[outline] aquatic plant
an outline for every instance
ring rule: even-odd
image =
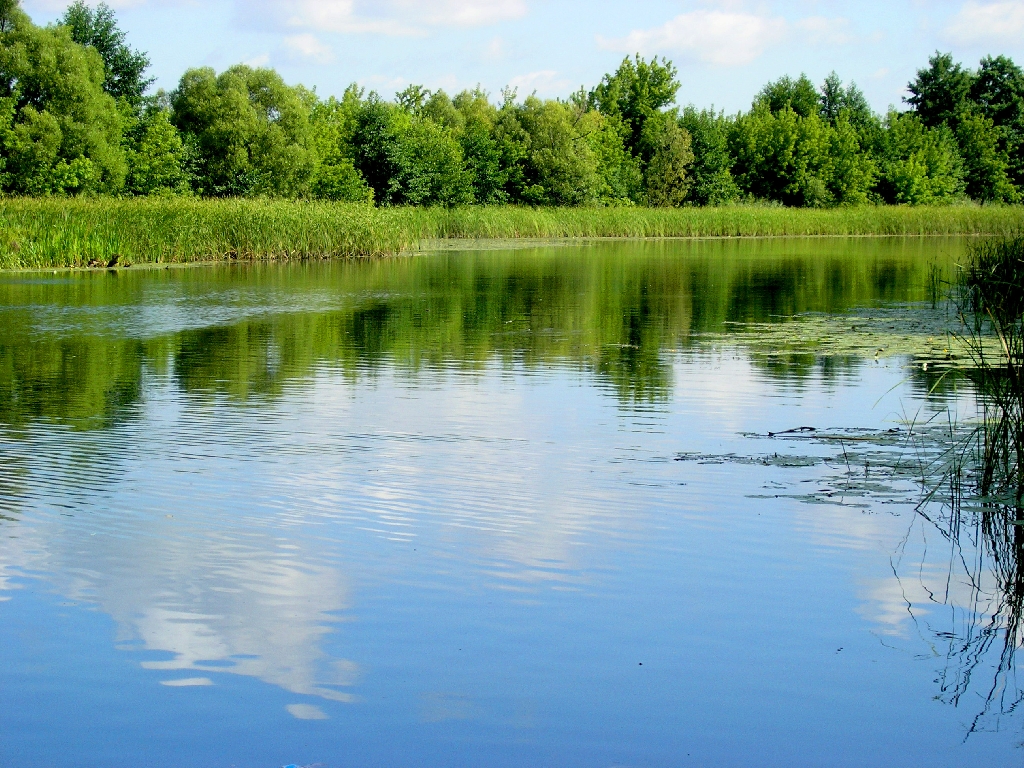
[[[928,208],[870,206],[820,210],[744,205],[709,208],[650,209],[634,207],[571,208],[538,208],[514,206],[474,206],[458,208],[375,208],[369,204],[267,200],[167,198],[37,199],[21,198],[0,200],[0,268],[106,266],[116,254],[124,264],[264,259],[362,257],[389,255],[415,248],[430,240],[458,238],[631,238],[704,237],[1002,235],[1022,228],[1024,208],[964,206]]]
[[[1016,235],[1000,239],[983,241],[974,245],[960,276],[957,303],[967,331],[963,338],[972,362],[964,371],[977,387],[981,411],[979,471],[979,490],[984,497],[1007,493],[1014,508],[1020,509],[1024,496],[1024,236]],[[995,356],[988,351],[982,337],[991,332],[999,341],[999,352]]]

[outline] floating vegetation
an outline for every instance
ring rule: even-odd
[[[796,353],[836,357],[856,357],[878,360],[896,357],[906,357],[925,370],[932,368],[959,368],[969,361],[969,354],[958,340],[963,328],[959,319],[944,304],[934,309],[925,304],[902,304],[893,306],[858,310],[847,314],[807,313],[778,319],[773,322],[727,322],[731,341],[742,345],[756,355],[769,357]],[[980,337],[979,341],[989,355],[998,354],[999,342],[995,337]],[[705,341],[719,343],[721,338],[720,334],[705,334]]]

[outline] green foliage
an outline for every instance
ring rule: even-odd
[[[293,197],[306,193],[316,165],[316,158],[311,146],[308,108],[301,90],[287,86],[275,71],[238,65],[217,76],[211,67],[186,71],[171,98],[174,125],[185,134],[195,138],[200,176],[196,181],[199,193],[217,196],[262,195]]]
[[[891,111],[887,117],[885,134],[879,162],[879,179],[876,190],[883,201],[892,204],[939,204],[953,202],[964,194],[964,176],[963,163],[953,133],[944,125],[929,129],[915,114],[901,114]]]
[[[804,117],[788,106],[778,113],[770,112],[765,101],[751,113],[740,118],[732,125],[731,148],[736,161],[735,171],[740,188],[752,197],[796,205],[816,207],[844,203],[864,202],[873,177],[872,162],[860,150],[856,132],[846,120],[842,118],[834,128],[814,113]]]
[[[794,80],[787,76],[766,85],[754,100],[754,108],[762,107],[774,114],[778,114],[789,109],[804,118],[819,114],[820,108],[818,91],[814,85],[805,75],[801,75],[798,79]]]
[[[594,129],[601,116],[594,112],[581,112],[573,106],[553,100],[543,101],[531,95],[517,111],[518,121],[528,138],[528,146],[524,167],[527,186],[524,196],[526,202],[541,205],[582,205],[597,202],[601,197],[603,186],[599,168],[599,157],[591,142],[584,140],[585,135]]]
[[[76,0],[66,10],[59,23],[70,28],[72,39],[78,44],[95,48],[103,59],[105,71],[104,89],[115,98],[123,99],[136,108],[140,107],[145,92],[154,80],[143,77],[150,64],[147,54],[132,50],[125,42],[125,33],[118,27],[114,11],[105,3],[101,3],[93,10],[82,0]]]
[[[114,100],[103,91],[104,71],[100,54],[75,44],[66,28],[38,28],[16,8],[9,11],[7,31],[0,33],[0,154],[3,160],[0,188],[9,193],[39,195],[90,192],[117,192],[122,188],[126,171],[124,153],[120,145],[123,119]]]
[[[142,195],[195,194],[210,197],[272,197],[399,205],[440,206],[515,204],[538,206],[716,205],[739,200],[816,207],[885,202],[906,204],[949,203],[967,196],[980,201],[1020,202],[1024,197],[1024,73],[1008,57],[985,57],[975,73],[954,62],[950,54],[936,54],[910,85],[912,113],[881,118],[872,111],[862,91],[831,73],[819,89],[805,76],[775,79],[758,92],[750,111],[730,119],[712,110],[672,109],[680,85],[675,67],[666,59],[627,58],[592,90],[581,89],[566,100],[524,99],[507,89],[497,104],[478,88],[454,96],[413,84],[388,102],[353,85],[339,98],[320,99],[312,90],[287,85],[274,70],[235,66],[219,75],[209,68],[188,70],[171,96],[146,97],[148,57],[129,47],[111,8],[75,0],[56,27],[36,28],[14,0],[0,0],[0,193],[30,195],[98,193]]]
[[[1008,159],[1008,173],[1018,192],[1024,192],[1024,72],[1008,56],[983,57],[972,90],[972,100],[982,115],[992,121],[1000,135],[1000,146]]]
[[[359,112],[362,107],[362,91],[354,85],[347,88],[341,100],[331,97],[326,102],[315,101],[311,110],[310,121],[311,141],[318,162],[310,185],[310,195],[317,199],[350,202],[373,202],[373,192],[354,165],[352,154],[352,140],[355,133]]]
[[[908,86],[911,96],[905,100],[914,107],[914,111],[925,127],[936,127],[940,125],[947,125],[954,129],[961,114],[969,110],[971,91],[974,84],[974,75],[954,61],[950,53],[943,54],[938,52],[929,59],[929,66],[918,71],[915,79]]]
[[[461,130],[458,135],[467,169],[472,185],[474,202],[485,204],[506,203],[510,198],[508,187],[512,169],[522,156],[503,143],[496,134],[498,111],[490,102],[485,93],[478,89],[473,91],[466,91],[456,96],[452,103],[460,117],[458,121],[452,118],[451,123],[461,122]]]
[[[466,167],[461,146],[453,131],[402,106],[390,104],[372,96],[363,106],[357,118],[353,144],[355,151],[355,167],[361,172],[374,193],[374,198],[384,205],[456,205],[472,202],[473,179]]]
[[[136,122],[126,154],[128,171],[125,187],[127,192],[137,195],[166,194],[174,193],[185,194],[190,191],[188,175],[186,169],[186,150],[180,134],[171,122],[170,112],[153,104]]]
[[[598,86],[591,91],[588,97],[590,106],[607,116],[617,118],[623,123],[626,147],[646,163],[650,158],[649,154],[645,154],[642,143],[644,127],[647,120],[675,102],[676,95],[680,87],[676,68],[666,59],[646,61],[637,54],[635,60],[625,59],[614,74],[606,75]]]
[[[861,90],[853,82],[844,88],[841,78],[833,71],[826,79],[821,89],[819,114],[824,119],[834,126],[843,116],[853,126],[860,129],[870,126],[876,122],[875,117],[866,98]]]
[[[694,160],[690,135],[680,126],[675,113],[660,115],[647,121],[644,128],[644,143],[652,149],[651,158],[645,170],[645,183],[648,204],[657,207],[676,207],[682,205],[687,197],[691,183],[688,171]]]
[[[306,201],[215,199],[170,197],[46,199],[10,198],[0,199],[0,268],[85,266],[91,259],[105,263],[115,254],[132,264],[282,258],[323,258],[393,254],[437,238],[710,237],[836,235],[905,235],[998,234],[1019,232],[1024,224],[1024,208],[1013,206],[890,207],[873,205],[835,209],[800,209],[775,206],[740,205],[712,208],[575,207],[571,208],[535,208],[516,206],[442,208],[374,207],[368,205]]]
[[[964,163],[964,174],[966,182],[966,194],[973,199],[982,201],[1019,202],[1020,194],[1008,176],[1009,160],[992,120],[977,113],[967,112],[962,115],[958,121],[956,137]]]
[[[830,145],[829,150],[830,161],[829,176],[826,183],[833,203],[847,205],[856,205],[868,202],[870,193],[876,179],[877,165],[873,157],[864,151],[862,134],[853,121],[853,113],[843,110],[828,132]]]
[[[992,57],[988,56],[982,59],[971,89],[971,99],[985,117],[991,119],[996,126],[1020,129],[1024,120],[1024,71],[1006,56]]]
[[[722,114],[709,110],[697,110],[691,106],[684,109],[679,124],[690,136],[694,160],[690,169],[690,185],[689,200],[696,205],[718,205],[730,202],[739,197],[740,191],[731,173],[734,161],[729,149],[730,121]]]

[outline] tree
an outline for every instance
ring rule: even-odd
[[[928,68],[919,70],[914,81],[908,84],[908,89],[912,95],[904,100],[913,106],[915,113],[925,127],[935,127],[941,125],[946,125],[955,130],[960,115],[969,109],[971,92],[974,85],[974,75],[959,64],[954,62],[951,54],[936,53],[929,60]]]
[[[508,202],[513,196],[509,183],[511,178],[522,170],[517,165],[524,155],[522,148],[504,141],[498,133],[499,110],[491,104],[485,92],[478,88],[472,91],[467,90],[457,95],[453,101],[453,106],[460,113],[462,127],[459,137],[467,170],[471,178],[474,200],[480,204],[498,204]]]
[[[742,190],[755,199],[776,201],[795,206],[817,206],[830,202],[825,181],[820,172],[827,164],[829,143],[824,124],[815,113],[804,119],[789,105],[776,113],[769,110],[767,102],[762,101],[752,112],[739,118],[733,125],[730,147],[736,161],[737,180]]]
[[[374,199],[383,205],[455,205],[473,202],[472,178],[466,167],[461,147],[453,131],[427,118],[415,116],[400,106],[386,103],[372,94],[360,111],[353,142],[356,168],[360,171],[374,192]]]
[[[14,194],[71,194],[92,191],[114,193],[122,189],[126,170],[124,153],[121,147],[123,121],[114,99],[103,91],[104,68],[98,52],[76,45],[66,28],[37,28],[16,5],[0,9],[4,31],[0,33],[0,155],[3,161],[0,189]]]
[[[988,56],[981,60],[979,69],[973,81],[970,96],[983,115],[999,127],[1009,127],[1019,130],[1024,122],[1024,71],[1007,56],[992,57]]]
[[[358,115],[362,107],[363,91],[355,85],[350,85],[339,100],[333,97],[324,102],[315,99],[311,110],[310,121],[311,140],[317,163],[310,185],[311,194],[314,198],[350,202],[373,202],[373,192],[355,167],[352,146]]]
[[[837,204],[848,205],[862,204],[868,202],[870,192],[875,182],[877,170],[875,161],[862,145],[862,135],[851,119],[850,113],[843,109],[828,132],[830,144],[829,149],[830,166],[826,184],[832,201]]]
[[[202,194],[218,196],[247,195],[300,196],[307,193],[316,162],[315,152],[311,146],[308,105],[301,90],[287,86],[274,70],[237,65],[218,76],[211,67],[186,71],[171,98],[174,125],[196,143],[199,175],[193,182]]]
[[[1024,72],[1008,56],[982,58],[971,92],[972,99],[983,116],[991,120],[1000,133],[1000,145],[1008,160],[1008,174],[1020,193],[1024,191]]]
[[[658,119],[649,119],[645,125],[645,144],[654,148],[650,159],[645,170],[644,179],[648,204],[657,207],[679,207],[685,202],[691,183],[689,169],[694,160],[690,135],[680,127],[676,114],[664,114]]]
[[[739,197],[739,189],[731,173],[734,161],[729,151],[729,140],[730,124],[723,114],[710,110],[698,110],[691,106],[684,109],[679,125],[690,135],[694,160],[690,169],[690,201],[697,205],[718,205],[732,201]]]
[[[126,152],[127,167],[126,192],[137,195],[189,193],[188,175],[184,166],[186,151],[180,134],[171,122],[170,111],[154,103],[144,113],[134,127],[132,139]]]
[[[808,117],[819,114],[820,106],[818,92],[815,86],[805,75],[801,75],[798,79],[794,80],[787,76],[766,85],[754,100],[755,108],[762,105],[775,115],[787,109],[791,109],[798,115],[802,117]]]
[[[649,159],[641,148],[644,126],[647,120],[675,102],[680,85],[674,65],[666,59],[653,59],[649,62],[637,55],[634,60],[625,59],[614,74],[604,76],[600,84],[591,91],[588,97],[590,106],[607,116],[620,119],[624,125],[626,145],[633,155],[641,158],[645,164]]]
[[[874,122],[875,117],[865,96],[855,83],[851,83],[845,89],[840,77],[833,71],[826,79],[821,88],[820,103],[820,116],[834,126],[843,114],[854,127],[861,128]]]
[[[963,162],[960,156],[955,137],[946,125],[928,128],[919,117],[912,113],[901,114],[891,110],[886,120],[884,138],[880,153],[878,181],[875,190],[883,202],[891,204],[935,204],[950,203],[961,197],[965,189]]]
[[[736,159],[735,174],[741,189],[754,198],[777,201],[788,205],[813,207],[866,202],[874,178],[874,166],[870,158],[861,150],[858,133],[843,113],[833,127],[815,113],[805,117],[797,114],[790,106],[774,114],[763,101],[750,114],[742,116],[733,123],[730,146]]]
[[[143,77],[150,64],[149,57],[144,53],[133,50],[125,43],[125,34],[118,26],[115,14],[109,6],[102,2],[93,10],[82,0],[76,0],[66,10],[59,23],[69,28],[73,40],[81,45],[94,47],[103,59],[105,71],[104,90],[117,99],[123,99],[132,106],[138,108],[146,91],[153,82],[152,78]]]
[[[581,205],[598,201],[604,189],[603,180],[599,172],[599,157],[592,145],[581,136],[579,119],[581,114],[572,106],[555,100],[543,101],[532,95],[517,110],[518,121],[528,137],[527,155],[524,159],[524,174],[526,178],[525,201],[532,204],[565,205]]]
[[[11,31],[18,21],[27,19],[20,7],[20,0],[0,0],[0,33]]]
[[[964,163],[966,194],[973,199],[986,202],[1017,202],[1021,197],[1009,177],[1009,160],[1001,142],[1001,137],[992,120],[976,112],[966,112],[959,118],[956,133],[956,137]]]

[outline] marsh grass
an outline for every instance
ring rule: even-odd
[[[709,237],[999,235],[1019,229],[1024,222],[1024,207],[870,207],[818,210],[760,206],[679,209],[475,207],[459,208],[374,208],[367,205],[259,200],[142,199],[11,199],[0,201],[0,268],[82,267],[92,262],[106,264],[116,255],[133,264],[251,259],[375,257],[400,253],[430,240],[485,238],[628,238]]]
[[[979,396],[981,423],[979,430],[979,491],[983,497],[999,496],[1020,511],[1024,497],[1024,236],[1013,236],[979,242],[972,247],[958,282],[957,306],[966,331],[962,338],[972,362],[963,371],[975,384]],[[985,336],[995,336],[999,345],[994,354],[985,342]]]

